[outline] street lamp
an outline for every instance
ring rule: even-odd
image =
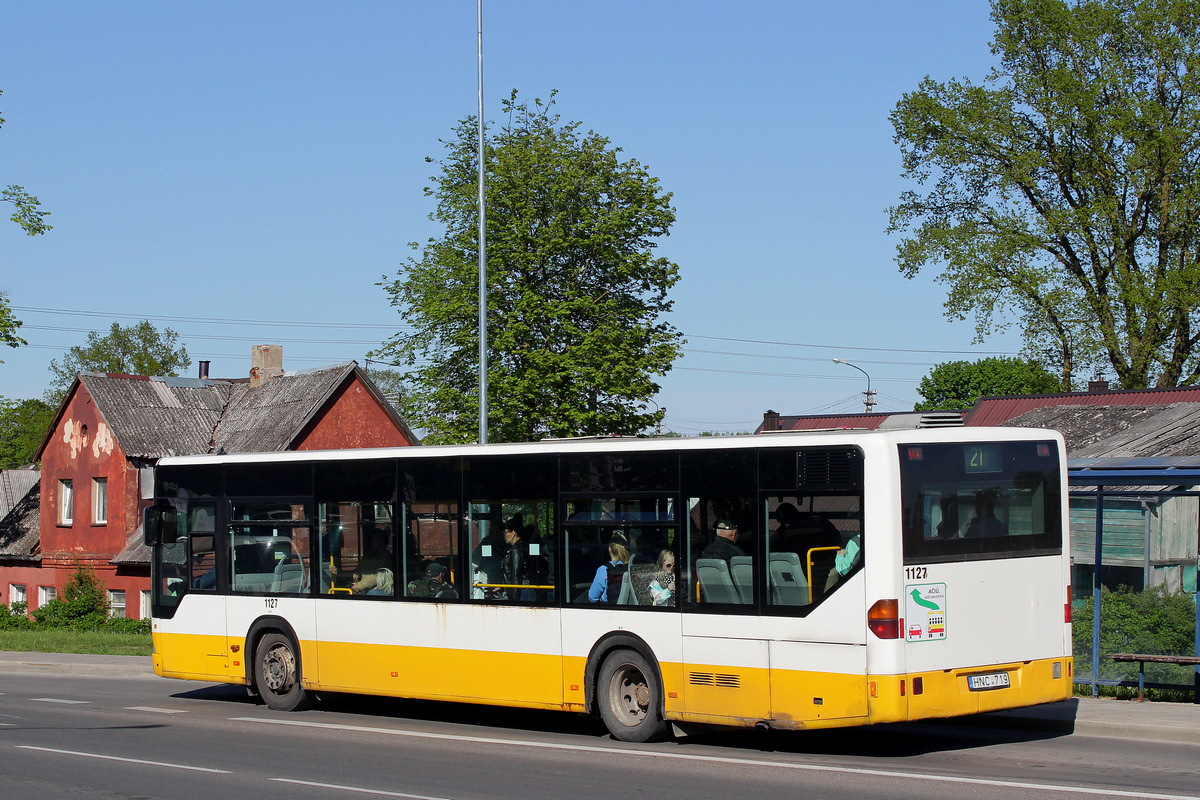
[[[871,379],[869,374],[859,366],[840,358],[833,358],[834,363],[843,364],[851,367],[861,372],[867,379],[867,389],[863,393],[865,396],[864,402],[867,413],[871,413],[876,404],[875,399],[875,393],[871,388]]]

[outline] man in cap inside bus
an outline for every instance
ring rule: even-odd
[[[426,569],[424,578],[414,580],[409,582],[407,589],[407,596],[416,597],[446,597],[457,596],[457,592],[448,581],[449,576],[447,568],[440,563],[431,562]]]
[[[739,532],[738,527],[728,519],[719,519],[714,526],[716,537],[701,553],[701,558],[721,559],[727,562],[735,556],[742,556],[746,553],[737,543]]]

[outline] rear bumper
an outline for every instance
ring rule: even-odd
[[[890,722],[960,716],[1060,701],[1071,698],[1073,687],[1073,660],[1070,656],[1050,659],[914,673],[898,676],[869,676],[871,722]],[[973,690],[968,683],[971,676],[1002,675],[1007,675],[1008,686]],[[1002,683],[1002,678],[988,683]]]

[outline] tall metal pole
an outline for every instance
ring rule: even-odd
[[[871,388],[871,379],[869,374],[862,368],[844,359],[838,358],[833,358],[834,362],[852,367],[862,373],[867,379],[867,390],[863,393],[865,396],[864,402],[866,413],[871,413],[876,403],[874,398],[875,393]]]
[[[478,136],[478,226],[479,255],[478,298],[479,364],[479,413],[478,432],[479,443],[484,444],[488,442],[487,412],[487,336],[486,239],[485,200],[485,163],[483,69],[483,45],[482,0],[477,0],[477,51],[478,73],[478,114],[477,118]]]

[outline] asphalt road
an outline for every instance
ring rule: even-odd
[[[27,800],[70,798],[440,798],[447,800],[558,798],[753,798],[759,800],[942,798],[1200,798],[1200,744],[919,724],[798,733],[725,732],[644,746],[614,742],[597,722],[573,715],[345,696],[327,697],[315,710],[291,714],[275,713],[247,697],[242,689],[143,677],[0,674],[0,798]]]

